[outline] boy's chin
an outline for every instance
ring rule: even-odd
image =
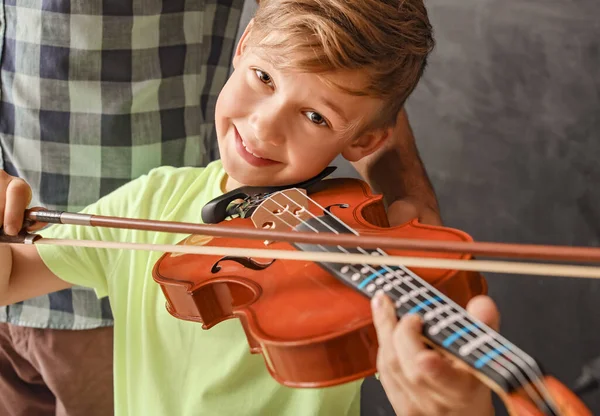
[[[226,171],[229,178],[227,187],[231,190],[243,186],[266,187],[273,187],[293,185],[297,183],[302,182],[311,178],[295,178],[276,172],[265,170],[261,173],[260,168],[256,169],[240,170],[233,169],[229,170],[226,167]]]
[[[229,177],[227,187],[230,190],[243,186],[267,187],[290,186],[310,179],[321,172],[321,170],[314,172],[307,172],[303,174],[300,172],[294,172],[291,166],[279,165],[260,167],[252,166],[241,160],[224,159],[222,161],[225,171]]]
[[[227,186],[229,190],[244,186],[275,186],[273,180],[277,175],[265,168],[258,168],[241,164],[233,163],[227,163],[223,160],[223,164],[225,171],[229,177]]]
[[[232,179],[231,184],[237,184],[238,187],[245,186],[266,187],[273,186],[285,185],[279,181],[277,181],[274,175],[266,175],[255,174],[235,172],[230,173],[228,172],[228,176]]]

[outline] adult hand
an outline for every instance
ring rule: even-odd
[[[396,200],[389,205],[387,211],[390,226],[395,226],[403,224],[417,217],[421,223],[425,224],[442,226],[442,221],[437,207],[432,207],[425,203],[414,197],[406,197],[401,199]]]

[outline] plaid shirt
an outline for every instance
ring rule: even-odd
[[[217,96],[228,76],[243,0],[0,0],[0,47],[1,51],[0,142],[2,168],[9,173],[24,178],[33,188],[33,204],[40,204],[51,209],[79,210],[127,182],[160,165],[184,166],[201,166],[218,156],[214,129],[214,109]],[[98,300],[92,290],[76,287],[0,309],[0,320],[22,326],[62,329],[85,329],[113,324],[108,299]]]

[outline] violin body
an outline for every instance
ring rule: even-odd
[[[153,279],[160,284],[167,301],[167,310],[176,318],[198,322],[208,329],[226,319],[238,318],[246,333],[251,352],[263,354],[268,371],[279,382],[290,387],[322,387],[335,385],[366,377],[376,372],[377,338],[372,321],[369,297],[344,282],[321,265],[313,262],[264,259],[258,258],[165,253],[153,268]],[[473,241],[468,234],[455,229],[424,225],[415,220],[398,227],[388,227],[386,212],[381,197],[373,195],[365,183],[354,179],[331,179],[320,182],[311,188],[309,196],[311,201],[305,212],[310,218],[334,216],[360,235],[374,235],[452,241]],[[484,278],[477,272],[412,268],[413,272],[463,307],[474,296],[486,293],[487,287]],[[291,243],[191,235],[179,244],[293,250],[299,249]],[[235,218],[214,226],[225,227],[288,227],[284,222],[270,220],[268,215],[281,218],[298,210],[287,204],[263,214],[262,223],[256,224],[246,218]],[[425,257],[469,259],[469,254],[423,252],[418,254]],[[386,254],[409,256],[417,254],[410,251],[386,250]]]

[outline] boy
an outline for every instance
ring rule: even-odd
[[[124,186],[84,210],[89,213],[198,223],[201,206],[222,193],[243,185],[279,185],[299,182],[317,174],[339,154],[354,162],[374,152],[389,136],[393,122],[421,75],[434,40],[422,1],[340,0],[263,0],[254,22],[249,25],[239,43],[234,60],[234,72],[220,94],[215,117],[221,159],[205,168],[160,168]],[[149,276],[159,254],[146,252],[28,246],[0,246],[0,264],[10,265],[0,272],[0,301],[7,304],[76,285],[93,287],[99,296],[109,296],[115,319],[115,406],[117,415],[225,415],[236,414],[263,415],[330,415],[359,414],[359,381],[325,389],[290,389],[276,383],[268,374],[261,356],[250,355],[244,331],[236,320],[225,321],[205,332],[198,324],[175,319],[166,312],[162,292]],[[395,365],[382,369],[382,380],[399,414],[417,414],[407,399],[398,396],[420,397],[422,409],[439,409],[440,414],[484,414],[489,411],[489,393],[464,375],[459,391],[450,386],[450,401],[442,407],[437,406],[439,385],[432,385],[423,378],[408,377],[417,383],[401,385],[389,381],[403,372]],[[46,237],[169,244],[178,242],[182,235],[58,225],[42,232]],[[21,181],[3,175],[0,201],[7,234],[15,234],[30,197],[29,188]],[[389,325],[378,323],[383,355],[390,351]],[[406,331],[414,348],[418,339],[418,327]],[[403,362],[403,354],[391,354]],[[405,350],[404,361],[412,357]]]

